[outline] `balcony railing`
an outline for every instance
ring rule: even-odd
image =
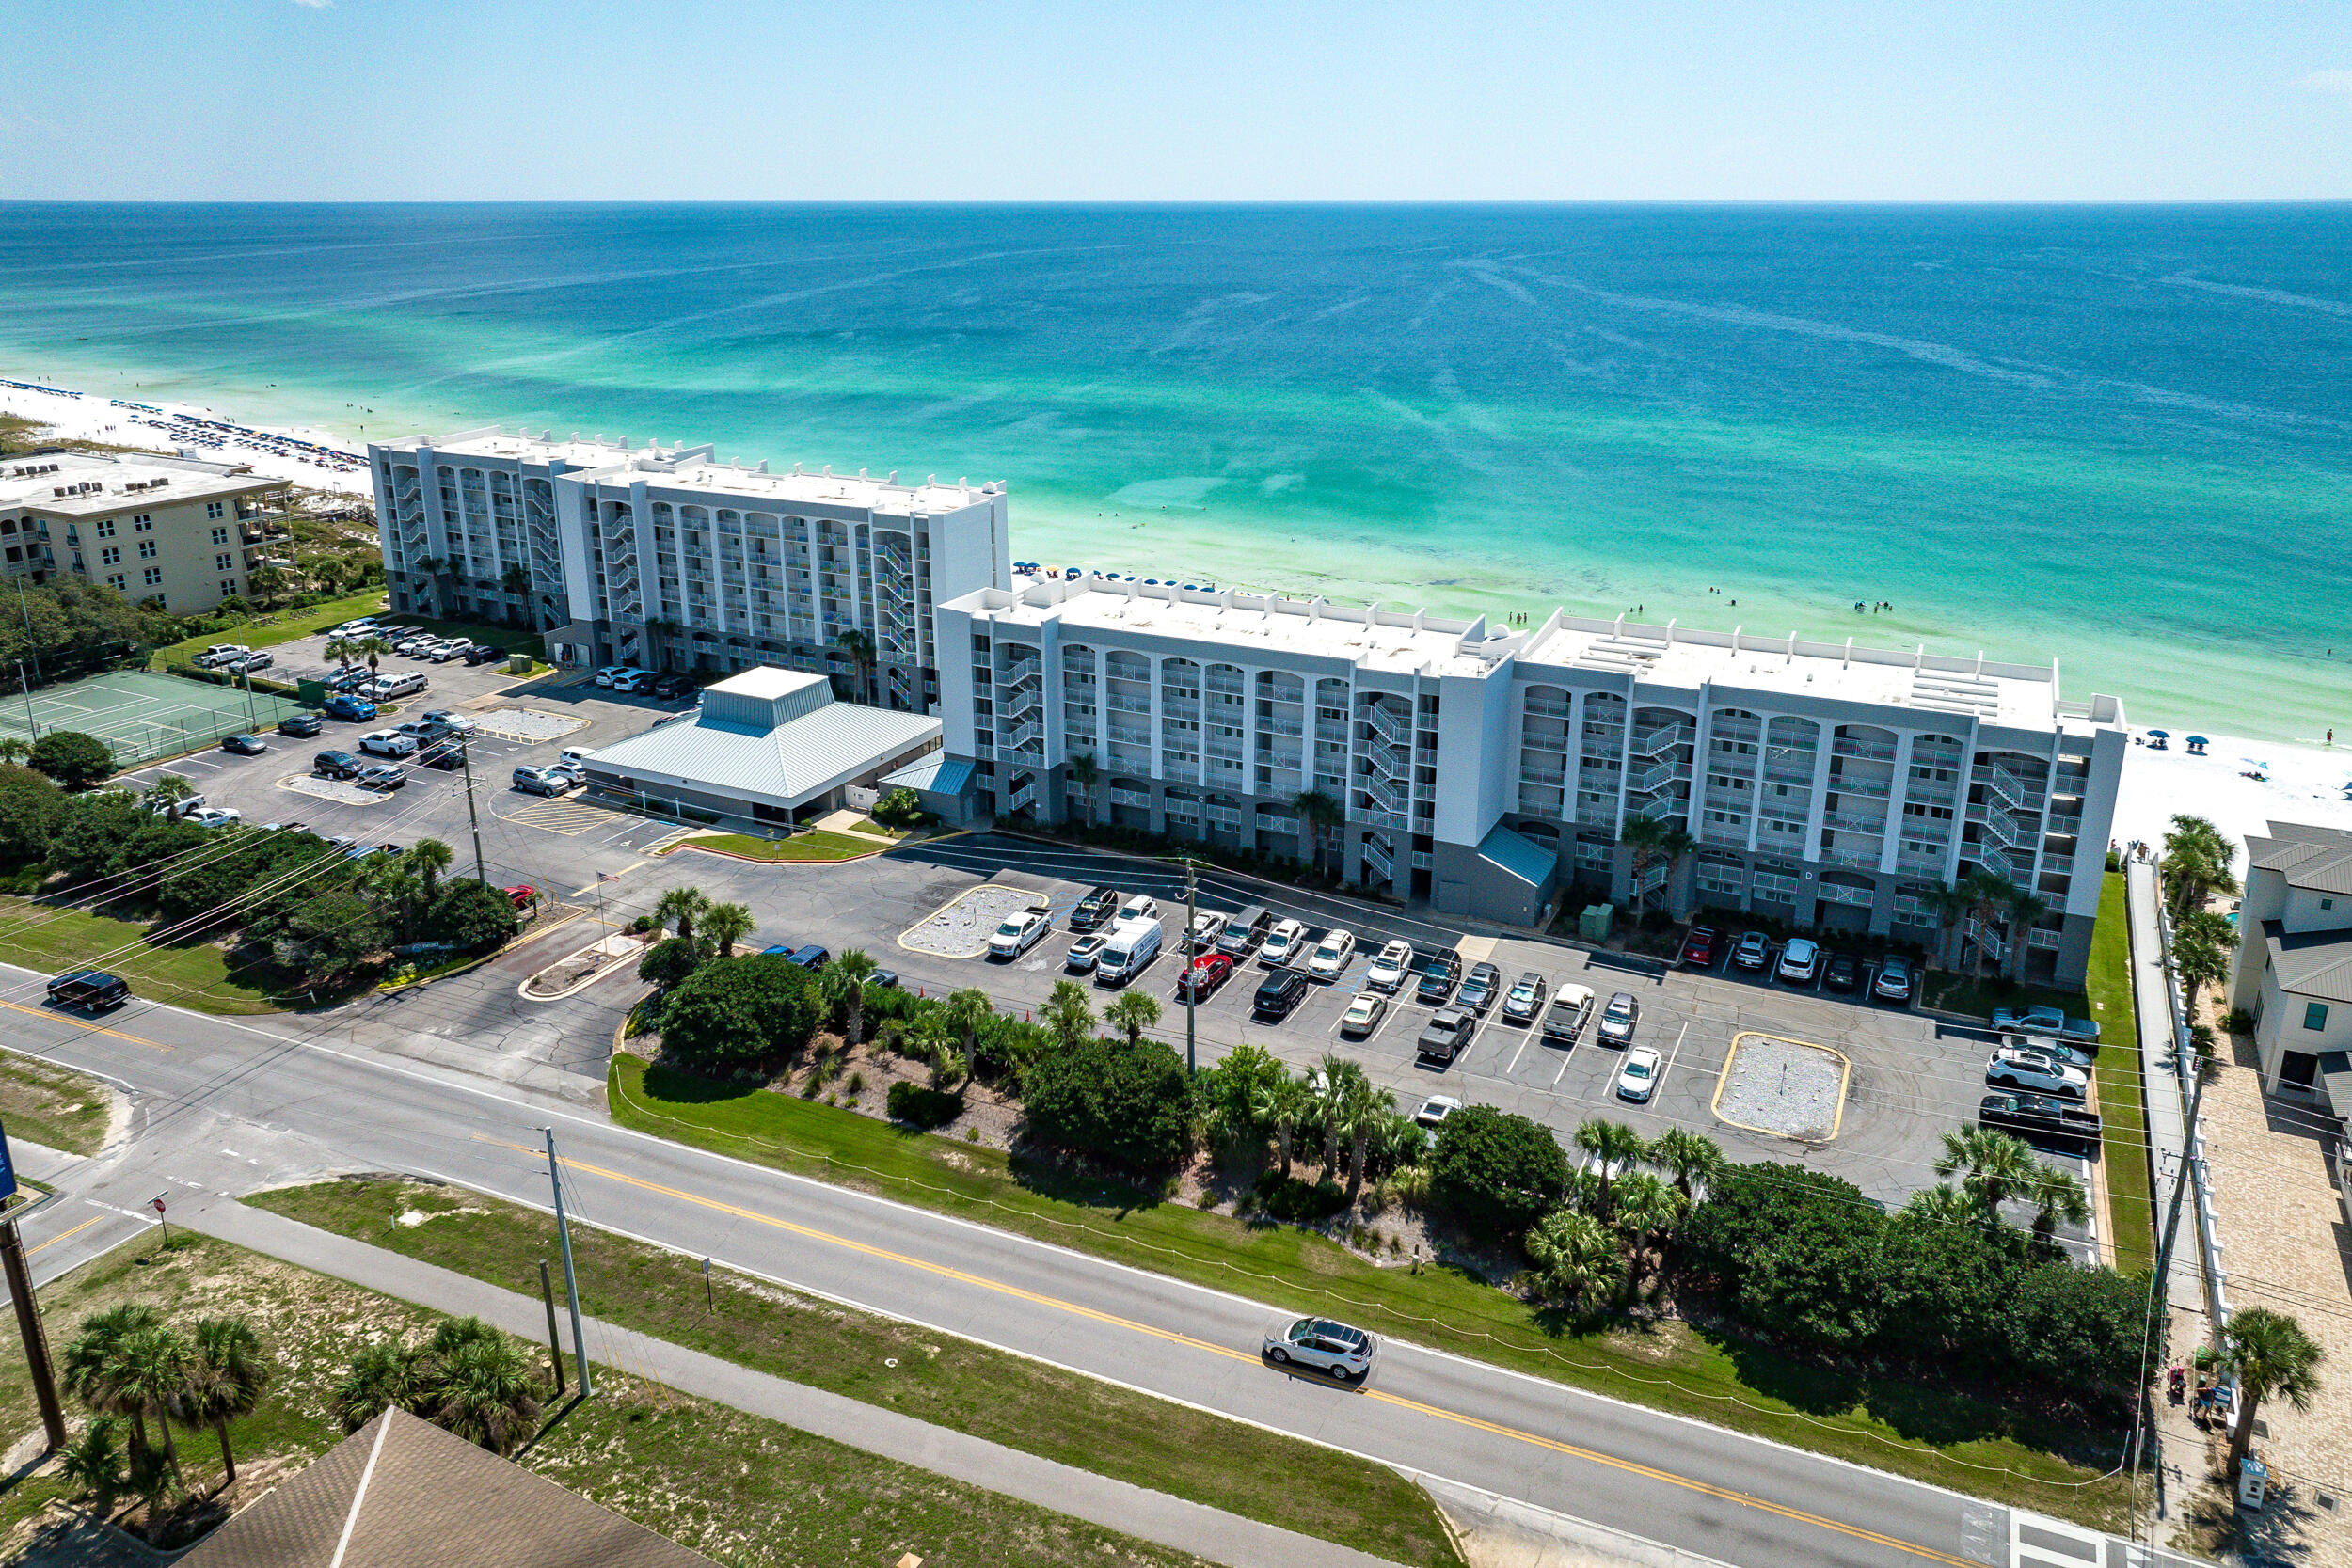
[[[1409,749],[1412,743],[1410,720],[1383,704],[1374,703],[1366,705],[1365,717],[1372,728],[1390,743]]]
[[[1396,832],[1406,832],[1408,826],[1406,817],[1399,814],[1360,807],[1350,813],[1352,818],[1368,826]]]
[[[1523,785],[1518,796],[1518,810],[1524,815],[1556,816],[1562,812],[1562,802],[1558,798],[1549,799],[1533,792],[1540,786]]]
[[[1390,852],[1375,840],[1367,840],[1363,848],[1364,863],[1373,880],[1389,881],[1393,880],[1393,863]]]
[[[1563,769],[1542,767],[1523,762],[1519,773],[1520,783],[1557,788],[1565,786],[1566,775]]]
[[[1881,800],[1891,799],[1892,780],[1852,774],[1834,774],[1827,781],[1824,787],[1829,794],[1853,795]]]
[[[1695,737],[1695,727],[1688,723],[1674,723],[1636,729],[1632,736],[1631,752],[1635,756],[1654,757],[1677,745],[1692,743]]]
[[[1833,755],[1872,760],[1893,761],[1898,752],[1895,741],[1845,736],[1834,737],[1832,748]]]
[[[1115,786],[1109,790],[1110,800],[1115,804],[1148,810],[1152,802],[1149,792]]]
[[[1852,868],[1874,869],[1880,864],[1882,852],[1840,847],[1822,848],[1818,854],[1820,863]]]
[[[1825,813],[1823,819],[1825,825],[1838,830],[1878,836],[1883,836],[1887,825],[1884,816],[1844,812]]]
[[[1523,702],[1523,710],[1526,715],[1562,719],[1569,717],[1571,709],[1569,703],[1564,699],[1530,694]]]
[[[1875,902],[1875,893],[1870,889],[1828,882],[1819,882],[1816,887],[1820,897],[1827,902],[1867,908]]]

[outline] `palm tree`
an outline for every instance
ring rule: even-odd
[[[187,779],[179,775],[167,773],[158,777],[143,795],[142,802],[151,806],[161,805],[167,821],[177,822],[183,808],[182,804],[199,793]]]
[[[1057,981],[1041,1014],[1041,1020],[1063,1047],[1073,1048],[1095,1033],[1096,1019],[1086,989],[1073,980]]]
[[[2296,1412],[2307,1411],[2320,1384],[2315,1371],[2325,1355],[2294,1317],[2265,1307],[2243,1307],[2233,1315],[2224,1332],[2223,1364],[2236,1376],[2240,1407],[2232,1438],[2227,1473],[2233,1479],[2238,1475],[2251,1441],[2257,1410],[2264,1401],[2283,1396]]]
[[[1937,931],[1936,958],[1939,967],[1950,970],[1957,966],[1960,937],[1974,903],[1974,896],[1961,883],[1943,884],[1922,895],[1920,902],[1934,918]]]
[[[355,1432],[388,1408],[412,1409],[419,1403],[424,1386],[424,1370],[419,1353],[404,1343],[389,1340],[369,1344],[354,1354],[331,1399],[332,1409],[347,1432]]]
[[[1647,1145],[1630,1126],[1594,1116],[1581,1121],[1574,1135],[1575,1146],[1592,1157],[1597,1176],[1597,1205],[1599,1219],[1608,1220],[1613,1213],[1614,1184],[1618,1180],[1612,1167],[1629,1166],[1644,1159]]]
[[[846,1043],[854,1046],[864,1039],[865,986],[879,970],[879,965],[865,950],[852,948],[844,951],[833,960],[827,971],[829,985],[835,989],[846,1016]]]
[[[2037,1162],[2026,1180],[2021,1196],[2037,1210],[2030,1230],[2036,1243],[2046,1249],[2053,1246],[2055,1230],[2060,1220],[2076,1225],[2084,1223],[2090,1215],[2090,1204],[2080,1180],[2069,1171]]]
[[[96,1412],[128,1417],[134,1425],[135,1451],[143,1452],[149,1447],[145,1420],[147,1402],[127,1392],[123,1375],[122,1345],[132,1336],[161,1324],[161,1316],[153,1307],[133,1302],[85,1318],[77,1336],[67,1345],[62,1363],[62,1380],[69,1390]]]
[[[875,644],[870,634],[861,629],[853,629],[840,633],[834,640],[834,647],[850,660],[854,673],[855,701],[866,702],[871,672],[876,663]],[[879,690],[874,694],[874,705],[879,705]]]
[[[197,1364],[196,1351],[184,1336],[160,1323],[135,1329],[123,1337],[117,1350],[117,1376],[123,1398],[138,1402],[142,1408],[155,1412],[167,1460],[175,1475],[180,1467],[168,1417],[189,1391]]]
[[[2008,880],[1982,867],[1972,872],[1958,884],[1967,899],[1965,916],[1981,927],[1988,926],[2009,907],[2018,892]],[[1978,942],[1976,974],[1980,980],[1984,975],[1990,957],[1986,944]]]
[[[1295,1131],[1312,1115],[1315,1101],[1314,1092],[1305,1078],[1286,1076],[1265,1086],[1262,1096],[1263,1122],[1274,1130],[1277,1136],[1279,1176],[1285,1179],[1291,1176]]]
[[[110,1515],[115,1496],[124,1485],[126,1454],[120,1440],[119,1418],[102,1414],[92,1419],[81,1438],[68,1444],[62,1451],[60,1470],[65,1479],[93,1496],[100,1517]]]
[[[1327,875],[1327,847],[1329,839],[1344,823],[1346,815],[1343,803],[1327,790],[1313,789],[1297,794],[1293,800],[1294,811],[1308,826],[1314,865],[1318,875]]]
[[[698,887],[684,885],[665,890],[652,911],[659,925],[675,925],[677,937],[691,942],[694,936],[694,924],[710,910],[711,901]]]
[[[977,1055],[977,1037],[980,1021],[994,1014],[994,1004],[989,993],[979,988],[965,987],[950,994],[945,1001],[945,1014],[961,1034],[963,1052],[968,1061]]]
[[[415,923],[423,885],[419,876],[406,863],[407,857],[393,858],[374,856],[362,877],[362,886],[373,901],[389,915],[403,942],[413,940]]]
[[[1980,1219],[1989,1227],[1999,1227],[2002,1203],[2026,1189],[2038,1165],[2027,1145],[2010,1133],[1971,1126],[1944,1133],[1945,1155],[1934,1164],[1935,1174],[1944,1177],[1964,1172],[1961,1190],[1978,1205]]]
[[[530,583],[528,573],[519,564],[509,563],[504,570],[501,584],[502,591],[511,596],[521,597],[528,594]],[[518,625],[526,611],[522,607],[510,607],[508,613],[509,625]]]
[[[1162,1016],[1162,1008],[1158,999],[1148,992],[1131,990],[1123,992],[1106,1007],[1103,1016],[1104,1023],[1125,1032],[1131,1046],[1138,1044],[1142,1030],[1156,1023]]]
[[[1696,1203],[1702,1191],[1718,1184],[1728,1164],[1719,1146],[1705,1134],[1675,1127],[1661,1134],[1648,1148],[1645,1157],[1673,1177],[1676,1187],[1686,1203]]]
[[[1629,1268],[1632,1281],[1638,1283],[1645,1271],[1646,1255],[1652,1237],[1664,1238],[1687,1211],[1689,1200],[1676,1188],[1651,1172],[1637,1170],[1619,1178],[1613,1195],[1614,1223],[1630,1243]]]
[[[1094,792],[1101,771],[1094,753],[1088,752],[1073,755],[1068,762],[1071,777],[1079,784],[1087,801],[1088,824],[1091,825],[1097,817]]]
[[[2228,840],[2214,823],[2203,817],[2184,814],[2172,816],[2172,831],[2166,835],[2163,847],[2163,870],[2173,890],[2176,917],[2202,907],[2214,895],[2236,893],[2238,887],[2231,873],[2234,853]]]
[[[1308,1081],[1315,1095],[1313,1115],[1321,1125],[1323,1136],[1323,1174],[1327,1180],[1336,1171],[1342,1123],[1347,1106],[1360,1091],[1359,1085],[1368,1086],[1368,1080],[1360,1065],[1328,1053],[1318,1066],[1309,1070]]]
[[[1617,1238],[1595,1217],[1565,1208],[1553,1211],[1530,1231],[1524,1245],[1543,1278],[1548,1294],[1573,1307],[1614,1290],[1623,1278],[1624,1265]]]
[[[1975,1198],[1948,1184],[1939,1184],[1934,1187],[1915,1192],[1903,1206],[1902,1213],[1924,1222],[1938,1224],[1978,1224],[1981,1218],[1980,1207]]]
[[[1644,815],[1632,815],[1626,819],[1618,834],[1619,843],[1631,851],[1630,874],[1637,892],[1635,906],[1638,911],[1647,906],[1647,893],[1639,891],[1645,873],[1655,863],[1668,855],[1667,839],[1674,831],[1665,819]]]
[[[909,1053],[919,1060],[935,1061],[940,1053],[953,1050],[957,1037],[951,1021],[944,1008],[929,1008],[917,1017],[904,1033],[904,1044]]]
[[[338,635],[327,639],[324,650],[326,657],[337,661],[340,668],[346,671],[351,667],[356,654],[356,644],[358,640],[356,636]]]
[[[441,606],[440,577],[450,563],[441,558],[428,555],[421,558],[415,563],[415,570],[427,576],[430,613],[438,615]]]
[[[2010,978],[2022,981],[2025,958],[2028,945],[2028,934],[2040,919],[2049,911],[2049,904],[2038,895],[2023,890],[2012,890],[2005,904],[2010,936],[2008,967]]]
[[[200,1320],[194,1328],[197,1368],[189,1389],[182,1402],[183,1417],[193,1423],[211,1424],[217,1433],[226,1472],[224,1485],[234,1485],[236,1470],[229,1434],[230,1421],[250,1415],[270,1385],[272,1370],[255,1332],[241,1317]]]
[[[730,902],[712,905],[703,916],[703,936],[715,945],[720,958],[732,958],[735,945],[752,933],[755,927],[755,919],[746,905]]]
[[[2238,945],[2239,936],[2235,925],[2224,915],[2200,906],[2178,918],[2174,926],[2172,950],[2174,968],[2185,989],[2187,1014],[2195,1018],[2199,987],[2220,982],[2228,977],[2231,952]]]
[[[377,634],[367,634],[347,641],[352,657],[366,659],[372,677],[380,671],[380,657],[389,652],[389,641]]]
[[[1360,1194],[1369,1148],[1374,1136],[1380,1132],[1396,1108],[1393,1092],[1376,1087],[1359,1071],[1343,1085],[1339,1109],[1339,1125],[1350,1143],[1349,1175],[1345,1192],[1345,1202],[1351,1209]]]
[[[428,836],[413,845],[405,859],[415,870],[421,882],[422,902],[428,906],[433,902],[438,879],[453,863],[454,852],[448,844]]]
[[[531,1360],[516,1341],[470,1317],[441,1324],[425,1350],[433,1372],[425,1415],[445,1429],[496,1454],[509,1454],[535,1427],[541,1414],[540,1383]]]

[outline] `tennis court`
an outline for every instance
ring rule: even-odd
[[[30,741],[54,730],[80,731],[105,741],[123,768],[206,746],[228,735],[270,727],[301,705],[288,698],[147,672],[118,672],[0,700],[0,734]]]

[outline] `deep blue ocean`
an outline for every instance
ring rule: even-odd
[[[0,205],[0,372],[371,437],[493,423],[719,444],[722,455],[1009,482],[1019,556],[1459,610],[1613,613],[2060,663],[2068,694],[2119,693],[2136,718],[2288,740],[2351,726],[2352,208],[1422,207],[199,206]]]

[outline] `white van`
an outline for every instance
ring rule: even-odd
[[[1095,969],[1095,981],[1098,986],[1112,987],[1122,986],[1141,973],[1159,954],[1163,940],[1162,923],[1154,918],[1137,918],[1121,921],[1115,926],[1099,956]]]
[[[379,674],[373,682],[364,683],[360,689],[361,693],[375,701],[390,700],[421,693],[428,689],[429,683],[425,674],[411,672],[395,674]]]

